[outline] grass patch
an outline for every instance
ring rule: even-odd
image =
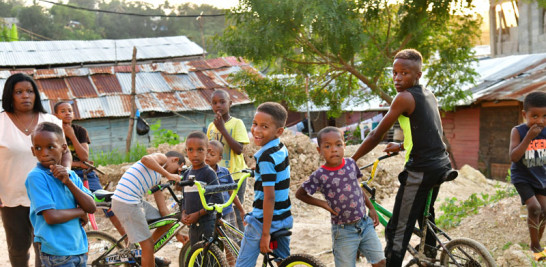
[[[470,215],[477,214],[480,207],[482,207],[488,204],[497,202],[502,199],[516,195],[518,193],[513,186],[506,186],[504,189],[499,186],[494,194],[481,193],[479,195],[475,193],[469,196],[468,200],[461,201],[454,197],[445,199],[447,200],[438,208],[444,213],[436,218],[436,224],[441,228],[448,229],[460,225],[462,219]]]
[[[129,154],[115,149],[109,152],[100,151],[96,152],[90,149],[90,158],[94,163],[95,166],[104,166],[114,164],[119,164],[131,162],[135,162],[141,159],[145,155],[147,154],[145,146],[138,143],[130,149]]]

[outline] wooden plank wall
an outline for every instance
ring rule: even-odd
[[[461,108],[454,112],[448,112],[442,113],[442,121],[444,132],[451,146],[451,149],[456,163],[456,167],[460,169],[463,165],[467,164],[477,169],[478,167],[478,159],[480,128],[480,108]]]
[[[128,126],[128,117],[122,118],[110,118],[75,121],[74,123],[82,126],[87,129],[91,142],[90,147],[94,152],[103,151],[107,152],[116,149],[124,152]],[[214,118],[212,111],[197,111],[193,112],[183,112],[179,115],[169,114],[156,114],[152,118],[151,114],[144,113],[143,118],[150,124],[154,124],[157,120],[161,120],[161,128],[173,130],[182,138],[183,138],[192,131],[199,130],[204,130]],[[248,132],[250,132],[250,128],[255,111],[254,104],[246,104],[232,107],[231,112],[232,116],[242,119],[246,127]],[[150,147],[153,136],[151,132],[147,135],[141,136],[137,135],[135,130],[133,137],[133,145],[137,142]]]

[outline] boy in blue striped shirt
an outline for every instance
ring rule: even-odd
[[[254,156],[256,161],[255,180],[255,196],[253,204],[253,209],[245,218],[246,226],[236,266],[241,267],[255,266],[259,252],[266,253],[274,252],[279,258],[287,258],[290,254],[289,244],[290,240],[288,235],[277,240],[278,246],[273,252],[269,247],[270,234],[279,230],[293,228],[293,218],[290,211],[291,205],[289,196],[290,174],[288,151],[279,138],[283,132],[287,117],[287,111],[279,103],[267,102],[258,106],[252,124],[251,131],[253,135],[255,144],[262,147]]]
[[[112,198],[112,211],[116,214],[125,230],[130,243],[139,243],[142,250],[141,266],[155,266],[154,257],[154,240],[159,238],[164,231],[171,225],[158,228],[152,235],[147,225],[147,219],[152,219],[167,215],[169,211],[166,205],[164,196],[161,191],[154,192],[154,196],[158,209],[154,208],[151,204],[145,201],[146,196],[150,188],[161,183],[161,176],[173,181],[180,181],[180,169],[185,160],[181,153],[174,151],[170,151],[165,154],[155,153],[144,156],[141,160],[132,165],[123,175],[117,185]],[[156,259],[156,261],[164,261],[163,264],[168,265],[167,260]]]

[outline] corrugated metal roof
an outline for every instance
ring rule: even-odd
[[[66,81],[73,93],[74,97],[79,98],[99,97],[98,96],[97,92],[95,89],[93,85],[90,81],[88,76],[77,76],[73,77],[69,77],[65,78]]]
[[[484,101],[509,100],[517,100],[522,101],[525,95],[530,92],[537,90],[546,91],[546,54],[530,54],[526,55],[519,55],[488,59],[483,59],[479,61],[476,69],[480,76],[480,82],[475,87],[471,88],[473,95],[472,103],[478,103]]]
[[[115,94],[119,93],[119,94],[123,93],[121,86],[118,79],[117,79],[115,75],[101,74],[91,75],[91,80],[92,80],[97,90],[100,95],[107,94]]]
[[[67,99],[71,99],[74,97],[70,93],[70,91],[66,85],[64,79],[37,79],[36,82],[38,86],[38,90],[45,95],[45,99],[54,99],[52,100],[61,99],[65,100]]]
[[[141,38],[135,39],[109,40],[97,40],[85,41],[81,40],[75,41],[71,40],[57,41],[31,41],[9,42],[0,42],[0,67],[38,66],[57,65],[66,65],[75,64],[119,62],[130,61],[132,57],[133,46],[137,48],[137,59],[141,60],[174,58],[200,56],[205,52],[201,47],[184,36],[173,36],[171,37]]]
[[[234,105],[250,103],[251,102],[247,95],[240,91],[228,88],[234,87],[226,81],[229,75],[249,65],[225,66],[230,62],[242,63],[235,60],[213,59],[205,61],[193,61],[193,65],[209,68],[197,71],[188,71],[195,67],[190,67],[184,62],[172,62],[145,64],[137,65],[136,82],[136,106],[143,112],[177,112],[197,110],[211,110],[210,101],[210,96],[215,89],[224,88],[230,95]],[[120,117],[129,115],[131,103],[131,79],[130,66],[111,66],[107,67],[41,69],[24,71],[35,77],[42,98],[47,108],[51,109],[51,105],[60,100],[73,100],[77,114],[76,119],[85,119],[103,117]],[[0,72],[0,83],[2,89],[7,78],[16,71],[5,72]]]

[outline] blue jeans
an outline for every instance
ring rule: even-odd
[[[50,255],[42,252],[40,256],[41,262],[44,267],[85,267],[87,260],[87,254],[74,255],[70,256],[62,256]]]
[[[260,241],[262,233],[263,224],[253,216],[248,215],[244,218],[247,223],[244,231],[244,235],[236,263],[236,267],[252,267],[256,266],[256,262],[260,252]],[[277,239],[278,248],[273,251],[279,258],[284,259],[290,255],[290,250],[289,246],[290,240],[290,236],[285,236]],[[271,226],[270,233],[272,233],[282,229],[291,229],[293,225],[293,217],[292,216],[280,221],[273,221]]]
[[[96,175],[95,171],[90,171],[86,176],[87,179],[89,184],[89,188],[91,192],[93,192],[100,189],[103,189],[98,176]],[[83,169],[74,169],[73,171],[79,176],[83,183],[84,180]]]
[[[348,224],[332,224],[333,255],[334,254],[335,267],[347,266],[354,267],[356,264],[356,259],[357,251],[360,251],[362,255],[364,255],[369,263],[373,264],[377,263],[385,258],[381,243],[375,231],[372,219],[366,216],[354,223]]]

